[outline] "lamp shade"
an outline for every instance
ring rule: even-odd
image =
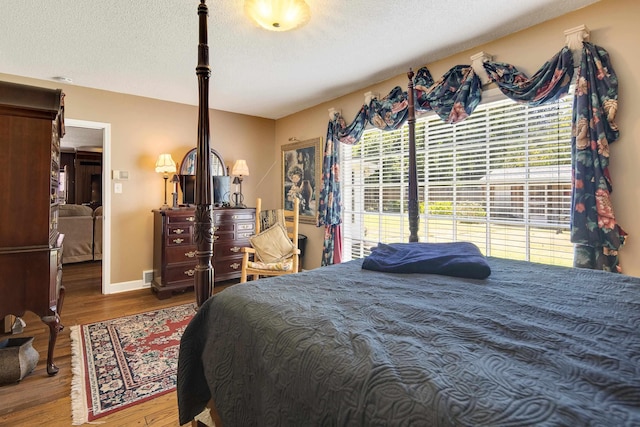
[[[310,9],[304,0],[245,0],[245,13],[261,27],[271,31],[288,31],[306,24],[310,18]]]
[[[249,176],[249,170],[247,164],[245,160],[236,160],[232,168],[231,176],[232,175],[239,176]]]
[[[156,162],[155,167],[155,171],[158,173],[176,173],[176,163],[172,158],[171,154],[160,154]]]

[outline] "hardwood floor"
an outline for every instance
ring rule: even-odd
[[[101,262],[85,262],[74,264],[68,264],[63,267],[63,283],[67,289],[61,316],[62,324],[66,327],[59,334],[53,359],[60,370],[56,376],[48,377],[46,370],[48,328],[34,313],[27,313],[23,318],[27,324],[22,334],[0,336],[0,340],[10,337],[34,336],[34,346],[40,356],[36,369],[19,383],[0,386],[0,426],[42,426],[61,427],[71,426],[71,361],[70,326],[88,323],[196,301],[192,290],[160,301],[147,289],[110,295],[101,295]],[[178,418],[177,397],[175,391],[100,419],[104,426],[179,426]],[[215,285],[215,293],[229,286],[228,281],[225,285]]]

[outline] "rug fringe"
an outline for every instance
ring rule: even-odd
[[[70,333],[72,356],[72,380],[71,387],[72,425],[81,425],[88,422],[88,412],[86,403],[87,399],[84,388],[83,383],[85,376],[82,354],[82,342],[79,325],[75,325],[70,327]]]

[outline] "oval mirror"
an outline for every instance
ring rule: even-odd
[[[194,148],[188,152],[183,159],[180,168],[180,175],[196,175],[196,164],[197,148]],[[226,176],[227,172],[225,164],[223,159],[219,153],[213,149],[211,149],[211,174],[214,176]]]
[[[214,206],[221,207],[228,205],[229,201],[229,193],[230,179],[227,175],[227,169],[223,159],[217,151],[211,149],[211,173],[213,181],[214,191]],[[195,204],[195,183],[197,148],[193,148],[184,157],[179,171],[180,177],[179,179],[183,197],[183,204],[188,206]]]

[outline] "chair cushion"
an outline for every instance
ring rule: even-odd
[[[288,237],[286,229],[281,223],[276,223],[271,227],[264,231],[256,235],[249,238],[251,245],[255,249],[258,259],[264,263],[276,263],[292,256],[295,249],[294,245]]]
[[[287,259],[282,261],[272,263],[268,263],[253,261],[255,262],[249,261],[248,263],[248,267],[253,269],[257,269],[269,271],[288,271],[292,270],[293,266],[293,259]]]

